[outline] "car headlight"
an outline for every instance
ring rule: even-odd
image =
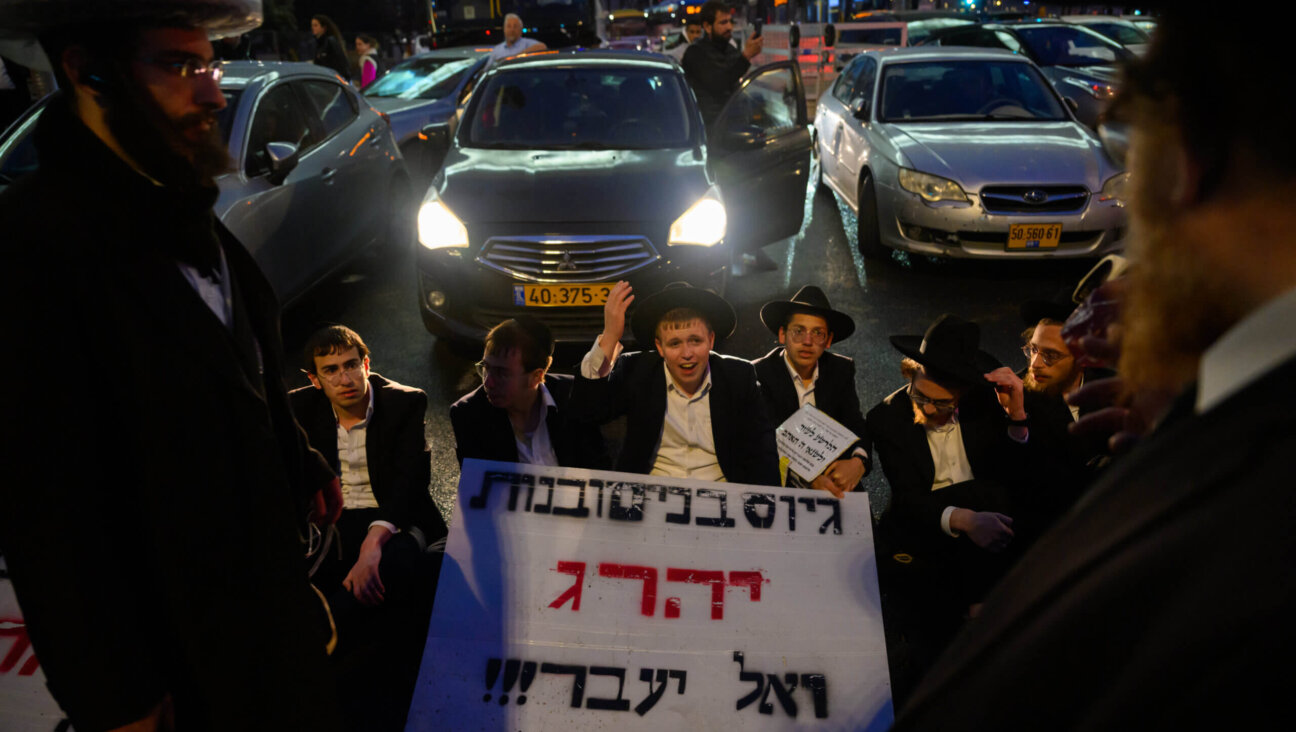
[[[705,195],[691,206],[677,219],[670,225],[668,245],[688,245],[713,246],[723,240],[727,226],[726,212],[718,189],[713,186]]]
[[[1099,196],[1099,201],[1104,202],[1113,200],[1119,203],[1123,203],[1126,198],[1126,189],[1128,184],[1129,172],[1123,172],[1108,179],[1103,186]]]
[[[468,246],[468,234],[465,226],[439,198],[429,197],[420,207],[417,218],[419,239],[420,244],[429,249],[436,249]]]
[[[1064,82],[1083,89],[1094,98],[1102,100],[1108,100],[1113,98],[1116,94],[1116,87],[1110,84],[1095,82],[1075,77],[1065,77]]]
[[[899,182],[902,188],[906,190],[921,196],[924,200],[931,202],[946,200],[950,201],[967,202],[967,196],[959,184],[951,180],[901,167],[899,171]]]

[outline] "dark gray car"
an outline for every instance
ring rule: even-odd
[[[220,87],[228,102],[219,119],[235,169],[216,180],[221,192],[213,210],[254,256],[283,302],[295,299],[372,244],[412,232],[410,185],[405,165],[387,121],[352,88],[331,72],[307,63],[232,62],[225,65]],[[36,169],[37,162],[31,136],[41,112],[53,96],[33,107],[0,138],[0,189]]]

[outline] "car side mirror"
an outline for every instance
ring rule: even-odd
[[[424,126],[420,131],[421,137],[426,140],[428,145],[435,150],[448,150],[450,141],[450,127],[449,123],[433,123]]]
[[[871,113],[871,106],[867,97],[859,97],[852,101],[849,107],[851,113],[854,118],[864,121],[868,121]]]
[[[266,144],[265,150],[270,169],[270,181],[276,185],[283,182],[286,178],[298,164],[300,149],[297,144],[286,142],[270,142]]]
[[[789,48],[795,49],[799,47],[801,36],[799,26],[800,25],[794,24],[789,28],[788,35]]]
[[[825,47],[830,48],[834,46],[837,36],[835,25],[830,23],[825,26],[823,33],[823,43]]]

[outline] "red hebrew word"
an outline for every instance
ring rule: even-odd
[[[729,585],[734,586],[745,586],[749,588],[751,601],[755,602],[761,600],[761,587],[764,581],[761,571],[731,571],[729,574]]]
[[[30,647],[30,642],[26,631],[25,624],[21,619],[0,619],[0,637],[13,637],[14,641],[9,651],[0,661],[0,673],[7,673],[11,671]],[[39,665],[36,655],[32,655],[27,660],[18,670],[18,676],[29,676],[35,673]]]
[[[650,567],[605,563],[599,563],[599,575],[605,577],[624,579],[642,580],[644,582],[641,605],[641,613],[648,617],[654,616],[657,586],[657,569]]]
[[[560,608],[568,599],[572,599],[572,611],[579,611],[586,564],[582,562],[559,561],[557,568],[558,572],[576,576],[572,586],[551,603],[548,607],[555,608]]]
[[[723,571],[714,571],[672,568],[667,568],[667,581],[701,584],[710,584],[712,589],[711,608],[711,617],[716,620],[723,619],[725,584],[725,576]],[[678,617],[678,607],[675,607],[673,616],[668,609],[667,617]]]

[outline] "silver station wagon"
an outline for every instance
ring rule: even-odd
[[[857,213],[859,250],[867,258],[884,258],[894,249],[933,256],[986,258],[1097,257],[1120,248],[1127,224],[1123,198],[1127,174],[1109,159],[1096,135],[1080,123],[1034,64],[1022,56],[999,50],[922,47],[864,52],[852,60],[818,104],[816,121],[822,180]]]

